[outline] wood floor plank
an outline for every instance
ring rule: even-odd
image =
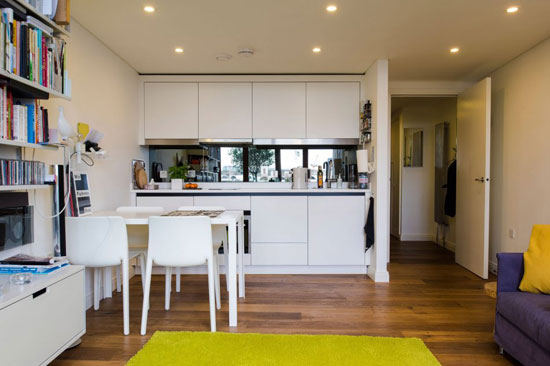
[[[425,242],[394,242],[391,247],[390,284],[376,284],[367,277],[360,275],[247,275],[247,298],[239,301],[238,329],[228,327],[228,295],[222,278],[222,308],[217,314],[218,331],[231,332],[250,332],[288,334],[336,334],[411,337],[421,338],[444,366],[479,366],[516,365],[509,357],[499,355],[493,336],[495,300],[486,296],[483,290],[484,281],[454,263],[453,254],[433,243]],[[132,278],[130,286],[131,334],[127,337],[122,335],[122,296],[116,292],[112,298],[102,301],[100,311],[87,311],[87,333],[82,339],[82,344],[63,353],[53,362],[52,366],[108,366],[123,365],[144,345],[155,330],[209,331],[209,319],[207,277],[202,275],[184,275],[182,281],[182,293],[172,292],[171,311],[164,311],[164,276],[153,276],[147,337],[139,334],[142,299],[141,281],[139,277]]]

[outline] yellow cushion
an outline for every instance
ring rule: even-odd
[[[524,275],[520,284],[519,289],[525,292],[550,294],[550,225],[534,225],[528,250],[524,254]]]

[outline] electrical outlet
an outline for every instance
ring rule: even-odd
[[[515,229],[514,228],[510,228],[509,231],[509,236],[511,239],[515,239],[517,235],[517,233]]]

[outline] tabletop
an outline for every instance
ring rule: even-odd
[[[115,216],[124,218],[127,225],[148,225],[148,218],[151,216],[161,216],[174,210],[168,210],[162,213],[140,212],[128,212],[106,211],[101,211],[95,212],[90,216],[94,217],[98,217]],[[226,210],[218,216],[214,218],[211,218],[211,224],[219,224],[226,225],[235,223],[244,215],[244,211],[234,210]]]

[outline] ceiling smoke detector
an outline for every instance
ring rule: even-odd
[[[255,51],[253,49],[245,48],[246,49],[241,49],[236,53],[239,55],[243,57],[250,57],[254,55]]]
[[[229,61],[232,57],[231,55],[227,54],[219,54],[217,55],[216,56],[216,60],[219,61],[224,62]]]

